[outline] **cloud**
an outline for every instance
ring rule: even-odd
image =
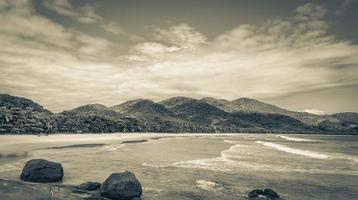
[[[102,18],[102,17],[96,14],[93,7],[87,4],[82,7],[78,10],[76,11],[69,0],[45,0],[43,5],[47,8],[51,10],[56,12],[57,14],[65,16],[70,17],[78,21],[78,22],[87,24],[99,22]]]
[[[312,3],[308,3],[301,6],[297,7],[295,11],[296,13],[295,19],[300,20],[304,20],[321,19],[325,15],[327,11],[326,10],[323,6],[316,4]]]
[[[116,23],[114,22],[110,22],[112,23],[103,24],[103,29],[106,31],[115,35],[121,35],[126,34],[125,30]]]
[[[135,42],[143,42],[144,40],[144,38],[140,36],[135,34],[129,33],[122,27],[117,23],[113,21],[112,22],[106,23],[103,22],[102,25],[103,30],[107,31],[106,32],[116,36],[123,36],[127,37],[130,41]]]
[[[193,48],[197,46],[205,43],[207,39],[204,35],[198,32],[192,27],[187,24],[179,24],[181,25],[169,27],[169,29],[163,29],[156,27],[154,27],[154,38],[158,41],[164,42],[177,46],[181,48]]]
[[[302,112],[305,112],[317,115],[323,115],[326,113],[324,111],[316,109],[306,109]]]
[[[54,111],[59,111],[87,103],[103,103],[109,105],[117,104],[125,100],[141,97],[157,100],[179,95],[195,97],[209,96],[232,99],[242,96],[257,98],[275,97],[318,89],[358,84],[358,46],[348,41],[339,40],[329,33],[329,26],[325,19],[325,8],[315,4],[306,4],[296,9],[291,17],[284,19],[271,19],[259,26],[245,24],[226,31],[211,40],[189,24],[180,24],[167,27],[157,27],[150,29],[154,37],[150,40],[139,40],[127,48],[113,41],[97,36],[90,35],[64,26],[36,13],[31,1],[11,0],[0,2],[0,58],[0,92],[23,96],[34,99]],[[64,13],[73,9],[64,1],[58,6],[65,9]],[[121,35],[119,24],[113,23],[112,32]]]

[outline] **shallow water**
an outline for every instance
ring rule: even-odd
[[[246,199],[246,195],[250,190],[258,188],[271,188],[276,191],[285,199],[358,199],[358,136],[294,135],[236,134],[215,135],[211,134],[197,134],[193,135],[183,134],[107,134],[103,135],[55,135],[46,137],[26,136],[0,136],[0,178],[17,179],[26,160],[36,158],[44,158],[62,163],[65,171],[64,184],[76,184],[86,181],[102,181],[112,173],[126,170],[133,171],[141,182],[144,189],[143,199]]]

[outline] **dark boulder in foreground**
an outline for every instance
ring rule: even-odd
[[[100,188],[101,184],[102,183],[94,182],[89,182],[91,181],[87,182],[81,184],[76,188],[80,190],[92,191]]]
[[[140,197],[142,193],[142,188],[140,183],[133,173],[129,172],[130,171],[126,171],[122,173],[114,173],[109,176],[103,183],[100,189],[100,194],[104,197],[115,200],[130,200],[135,199]]]
[[[274,191],[271,189],[263,189],[265,190],[260,189],[256,189],[252,191],[248,194],[249,199],[262,200],[280,200],[280,198],[278,194]]]
[[[61,164],[42,159],[32,159],[34,160],[29,160],[24,167],[21,174],[20,179],[24,181],[33,182],[45,183],[50,182],[56,182],[61,181],[64,175],[63,168]]]

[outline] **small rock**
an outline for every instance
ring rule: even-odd
[[[61,164],[42,159],[32,159],[34,160],[29,160],[24,167],[21,174],[20,179],[24,181],[33,182],[45,183],[48,182],[56,182],[61,181],[64,175],[63,168]]]
[[[142,188],[140,183],[133,173],[128,171],[126,171],[122,173],[114,173],[109,176],[103,183],[101,186],[100,190],[100,194],[104,197],[115,200],[131,200],[136,198],[139,199],[142,193]]]
[[[279,197],[278,193],[277,193],[271,189],[264,189],[264,195],[269,198],[274,199],[279,199]]]
[[[274,191],[271,189],[263,189],[265,190],[260,189],[256,189],[250,192],[249,191],[248,197],[249,199],[272,200],[279,200],[280,198],[278,194]]]
[[[89,182],[91,181],[80,184],[77,188],[77,189],[89,191],[92,191],[97,189],[100,188],[101,184],[102,183],[94,182]]]

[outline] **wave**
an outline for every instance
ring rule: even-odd
[[[143,166],[159,168],[173,167],[197,169],[225,172],[239,171],[258,172],[294,172],[314,174],[334,174],[357,175],[358,173],[356,170],[346,170],[329,168],[317,168],[310,166],[306,166],[304,165],[300,167],[290,165],[290,163],[277,165],[277,164],[259,162],[259,163],[255,162],[255,150],[258,153],[262,153],[262,149],[249,145],[236,144],[231,146],[231,147],[222,151],[219,156],[211,158],[189,160],[166,164],[160,163],[142,163]],[[268,142],[256,141],[256,143],[290,153],[321,159],[331,160],[337,158],[330,155],[304,150],[297,149],[273,143]],[[201,187],[208,187],[207,185],[213,184],[202,182]],[[349,161],[355,161],[355,158],[350,158]],[[225,142],[233,142],[229,140]]]
[[[302,138],[294,137],[283,136],[281,135],[277,137],[279,137],[290,141],[305,142],[315,142],[315,140],[306,139]]]
[[[225,143],[233,144],[237,144],[237,141],[233,140],[224,140]]]
[[[300,155],[313,158],[322,159],[327,159],[331,158],[331,156],[324,154],[311,151],[298,149],[294,148],[288,147],[287,146],[274,143],[268,142],[256,141],[256,143],[261,144],[268,147],[274,148],[281,151],[294,154]]]
[[[166,167],[170,167],[174,165],[170,164],[159,164],[147,163],[146,162],[142,163],[143,166],[150,167],[159,168]]]
[[[125,144],[120,144],[119,146],[115,147],[109,147],[104,149],[103,151],[107,152],[114,151],[115,151],[123,147]]]
[[[231,188],[230,187],[228,184],[215,181],[203,180],[198,180],[196,181],[197,185],[196,186],[201,189],[203,190],[210,191],[221,191],[227,189]]]

